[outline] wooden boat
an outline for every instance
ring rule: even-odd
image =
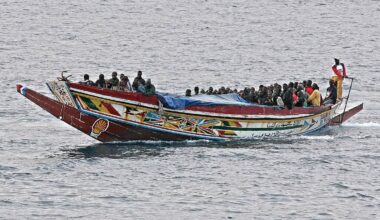
[[[56,99],[52,99],[22,85],[17,85],[17,91],[30,100],[56,117],[86,134],[102,142],[148,140],[178,141],[193,139],[223,140],[245,138],[258,138],[308,134],[327,126],[339,125],[363,109],[363,104],[358,105],[339,114],[338,110],[343,102],[339,101],[334,105],[326,105],[319,107],[296,107],[290,110],[276,106],[265,106],[245,102],[239,98],[237,94],[186,97],[167,94],[161,94],[154,96],[146,96],[140,93],[119,91],[104,89],[63,80],[59,80],[46,83]]]

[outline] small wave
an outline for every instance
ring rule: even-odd
[[[345,123],[341,125],[344,127],[380,127],[380,123],[373,122],[369,122],[367,123]]]
[[[299,136],[298,138],[302,139],[313,140],[330,140],[334,139],[334,136],[327,135],[323,135],[321,136]]]

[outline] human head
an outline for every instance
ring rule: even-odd
[[[302,84],[299,84],[297,88],[297,92],[298,91],[304,90],[304,88]]]
[[[315,90],[319,90],[319,88],[317,84],[315,83],[313,83],[312,88]]]
[[[117,72],[115,71],[113,72],[112,73],[112,78],[116,78],[117,76]]]
[[[195,95],[198,95],[199,93],[199,87],[197,85],[195,88],[194,86],[194,91]]]
[[[151,79],[147,79],[146,84],[146,85],[150,86],[148,85],[151,85]]]
[[[125,75],[124,74],[120,74],[120,79],[122,79]]]
[[[142,77],[142,71],[139,70],[137,74],[138,77]]]
[[[100,74],[99,77],[100,80],[104,80],[104,75],[102,74]]]
[[[294,88],[294,83],[293,82],[289,82],[288,87],[289,88]]]
[[[336,58],[334,58],[335,64],[335,65],[339,65],[340,64],[340,60]]]
[[[88,74],[84,74],[84,80],[89,80],[89,75]]]
[[[185,96],[191,96],[191,90],[190,89],[186,89]]]
[[[305,80],[304,79],[303,84],[303,85],[305,89],[307,85],[307,81]]]
[[[286,91],[288,88],[288,86],[285,82],[283,85],[283,91]]]
[[[312,85],[312,80],[308,80],[307,83],[307,87],[311,87]]]
[[[331,86],[335,86],[335,81],[331,79],[329,81],[329,85]]]

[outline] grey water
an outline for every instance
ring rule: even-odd
[[[0,6],[0,219],[265,219],[380,219],[380,150],[379,146],[380,110],[379,98],[380,94],[380,1],[368,0],[337,1],[333,0],[291,1],[195,0],[191,1],[147,0],[138,1],[110,0],[77,1],[71,0],[22,1],[17,0],[1,0]],[[45,82],[57,78],[62,70],[68,70],[72,80],[81,80],[84,73],[88,73],[94,81],[101,72],[109,77],[113,70],[133,78],[138,70],[142,70],[144,78],[151,78],[158,90],[179,93],[197,85],[203,88],[225,86],[239,88],[310,79],[318,83],[323,91],[327,88],[334,56],[340,58],[347,66],[348,75],[355,77],[349,104],[364,102],[364,110],[342,126],[325,129],[313,135],[274,139],[215,142],[206,141],[174,142],[99,143],[51,116],[16,92],[14,84],[19,83],[49,95]],[[349,81],[344,81],[346,93]]]

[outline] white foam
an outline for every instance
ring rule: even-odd
[[[301,136],[299,137],[303,139],[314,140],[330,140],[334,139],[334,136],[326,135],[318,136],[313,135],[309,136]]]
[[[340,126],[347,127],[380,127],[380,123],[373,122],[370,122],[366,123],[345,123]]]

